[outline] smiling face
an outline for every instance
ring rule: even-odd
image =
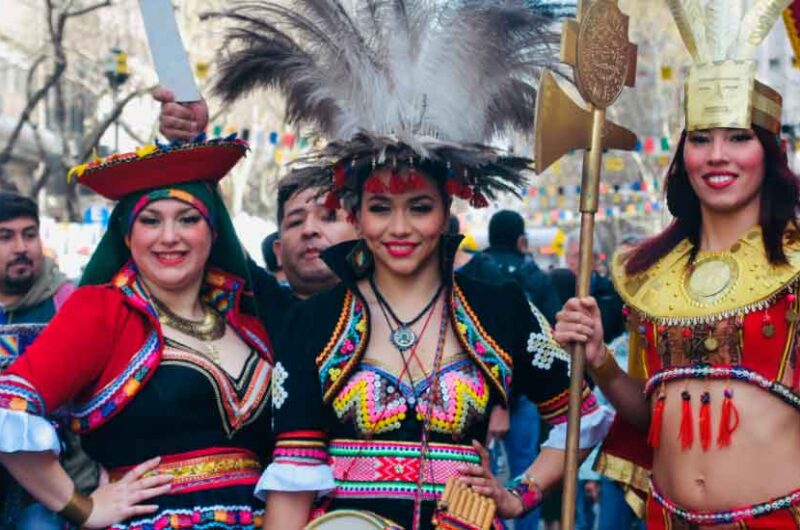
[[[400,276],[412,276],[427,266],[437,266],[440,237],[447,227],[449,215],[442,196],[433,180],[423,175],[424,187],[398,194],[371,193],[365,189],[357,215],[357,229],[371,251],[377,267],[382,267],[393,274]],[[386,169],[378,169],[375,176],[388,186],[390,171]]]
[[[749,129],[729,129],[717,128],[703,131],[695,131],[688,133],[683,153],[684,163],[690,184],[697,195],[704,210],[719,213],[730,213],[758,207],[761,188],[765,177],[764,149],[755,133]]]
[[[146,283],[159,289],[174,292],[195,288],[202,280],[205,268],[212,247],[212,235],[210,227],[198,210],[184,202],[172,199],[165,199],[150,203],[137,216],[132,226],[130,234],[130,249],[132,257]]]
[[[320,252],[332,245],[356,238],[356,234],[352,225],[347,222],[345,214],[342,210],[331,210],[325,207],[317,189],[312,188],[299,191],[290,196],[284,206],[285,213],[280,224],[280,234],[275,250],[286,277],[295,293],[301,296],[311,295],[336,284],[339,280],[319,256]]]

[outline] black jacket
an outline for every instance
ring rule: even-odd
[[[562,307],[554,287],[548,275],[538,267],[532,257],[523,254],[512,248],[492,246],[486,249],[484,253],[492,258],[499,266],[503,273],[507,277],[506,281],[513,280],[520,285],[528,298],[545,316],[551,324],[555,324],[555,315]]]

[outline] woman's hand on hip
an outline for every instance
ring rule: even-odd
[[[94,529],[104,528],[120,522],[131,517],[152,514],[158,510],[158,506],[153,504],[140,504],[144,501],[168,493],[171,485],[172,476],[168,474],[147,474],[156,468],[160,462],[160,457],[156,457],[141,464],[126,473],[119,481],[108,483],[97,488],[91,495],[93,503],[91,514],[83,526]]]
[[[604,334],[600,310],[595,299],[591,297],[581,299],[573,298],[568,300],[561,311],[556,314],[556,324],[554,332],[554,338],[561,346],[565,348],[574,343],[586,344],[586,359],[590,366],[595,367],[601,365],[605,358]]]

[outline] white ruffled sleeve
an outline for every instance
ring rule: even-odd
[[[300,466],[283,463],[271,463],[263,473],[256,487],[255,495],[260,499],[264,500],[270,491],[298,492],[303,491],[316,491],[318,496],[322,496],[334,489],[335,485],[332,469],[329,465]]]
[[[595,410],[581,417],[579,443],[579,449],[589,449],[601,443],[607,435],[616,413],[611,409],[605,406],[598,406]],[[552,428],[546,441],[542,446],[562,450],[566,449],[567,427],[567,422],[556,424],[553,428]]]
[[[14,375],[0,376],[0,452],[10,453],[24,451],[36,452],[51,451],[58,456],[60,452],[60,443],[55,427],[51,422],[41,415],[44,411],[43,401],[32,385],[22,378]]]

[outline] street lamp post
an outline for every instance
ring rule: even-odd
[[[109,53],[105,62],[104,71],[112,90],[113,104],[115,108],[118,101],[118,94],[120,86],[129,78],[129,74],[127,60],[127,54],[119,48],[113,48]],[[115,118],[115,138],[114,149],[115,153],[119,153],[119,118]]]

